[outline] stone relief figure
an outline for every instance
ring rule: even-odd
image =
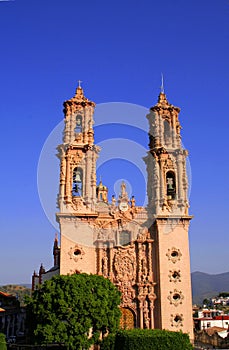
[[[104,277],[108,276],[108,260],[107,256],[103,256],[102,261],[102,270],[103,276],[106,276]]]
[[[148,229],[149,228],[146,227],[142,228],[137,236],[137,238],[142,240],[144,241],[148,239],[150,239],[150,232],[149,234]]]
[[[114,257],[114,266],[116,275],[116,279],[120,281],[131,281],[135,279],[135,273],[134,254],[134,250],[130,249],[126,250],[123,250],[125,251],[119,250],[117,251]]]
[[[149,316],[148,304],[147,300],[144,301],[143,312],[144,322],[145,328],[149,329],[149,319],[150,321]]]
[[[144,280],[146,279],[147,275],[147,263],[145,258],[144,257],[141,261],[141,279]]]

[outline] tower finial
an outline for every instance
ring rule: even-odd
[[[161,73],[161,93],[165,94],[164,93],[164,80],[163,73]]]
[[[78,80],[78,88],[81,88],[81,85],[82,81],[80,80]]]

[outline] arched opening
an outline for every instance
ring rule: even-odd
[[[134,312],[131,309],[127,308],[121,308],[121,312],[120,327],[123,329],[132,329],[136,327],[135,316]]]
[[[76,119],[75,133],[81,133],[82,131],[82,117],[81,115],[77,115],[76,118]]]
[[[166,179],[167,191],[167,195],[168,199],[175,199],[176,197],[176,185],[175,176],[174,172],[170,171],[169,170],[166,174]]]
[[[82,188],[83,183],[82,182],[82,178],[83,172],[81,168],[76,167],[75,169],[74,167],[73,174],[72,190],[72,194],[74,197],[78,197],[82,196],[82,192],[83,186]]]
[[[169,144],[171,139],[171,127],[168,121],[166,120],[164,120],[164,136],[165,144]]]

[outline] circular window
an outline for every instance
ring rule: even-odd
[[[173,299],[175,300],[179,300],[181,298],[180,294],[177,293],[173,295]]]
[[[182,320],[181,316],[177,315],[176,315],[174,319],[175,322],[177,323],[182,321]]]
[[[180,259],[182,255],[180,251],[181,250],[174,247],[170,248],[172,249],[168,249],[168,252],[166,254],[168,258],[172,263],[176,263],[179,259],[180,261]]]
[[[180,278],[180,273],[178,271],[174,271],[172,275],[173,278],[176,279]]]
[[[81,254],[81,251],[78,249],[77,248],[74,252],[74,255],[77,256]]]
[[[171,254],[172,257],[174,258],[178,257],[178,252],[176,251],[172,251]]]

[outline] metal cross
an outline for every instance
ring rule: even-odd
[[[81,88],[81,85],[82,81],[80,80],[78,80],[78,87]]]
[[[164,93],[164,82],[163,73],[161,73],[161,93],[165,94]]]

